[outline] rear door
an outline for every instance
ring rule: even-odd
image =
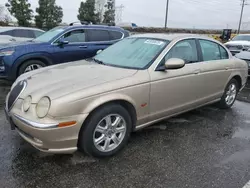
[[[86,32],[87,36],[88,48],[88,56],[91,57],[95,56],[97,51],[99,50],[103,50],[109,46],[114,43],[111,39],[111,38],[110,34],[108,30],[100,29],[87,29]]]
[[[199,39],[199,46],[201,51],[202,61],[200,64],[201,73],[201,81],[203,82],[204,86],[202,93],[204,94],[205,98],[207,101],[219,98],[222,94],[224,91],[226,83],[227,84],[229,76],[231,75],[233,67],[233,60],[229,60],[229,55],[225,48],[219,44],[215,42],[209,40]]]

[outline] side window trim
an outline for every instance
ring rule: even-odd
[[[86,36],[86,31],[83,27],[83,29],[73,29],[65,32],[56,39],[50,44],[54,45],[58,45],[55,43],[66,34],[74,31],[80,30],[84,30]],[[76,44],[85,43],[87,42],[71,42],[68,44]],[[85,39],[86,41],[86,38]]]
[[[87,30],[93,29],[97,30],[101,30],[112,31],[120,32],[122,33],[122,37],[123,38],[117,40],[120,40],[124,39],[125,34],[123,33],[125,32],[115,30],[111,29],[113,30],[104,29],[94,28],[82,28],[82,30],[84,30],[86,32],[86,40],[88,36],[87,35],[88,35],[87,32],[88,34]],[[54,45],[56,41],[62,37],[62,36],[68,32],[70,32],[75,30],[77,29],[74,29],[70,30],[66,32],[65,32],[57,38],[52,42],[50,43],[53,45]],[[100,41],[90,42],[86,41],[85,43],[99,43],[101,44],[105,42],[113,42],[118,41],[116,40],[110,40],[108,41]]]
[[[200,40],[196,38],[195,40],[197,49],[198,60],[197,64],[198,63],[203,61],[203,56],[201,46],[199,41]]]
[[[226,47],[224,47],[218,43],[214,41],[206,39],[199,38],[201,39],[196,39],[198,42],[200,47],[201,53],[202,61],[204,61],[203,52],[202,54],[201,46],[200,42],[201,40],[210,42],[216,44],[217,44],[219,51],[220,55],[220,59],[218,60],[223,60],[221,50],[220,48],[222,48],[226,51],[228,60],[229,58],[230,57],[228,51],[224,48]],[[208,60],[211,61],[215,61],[213,60]]]

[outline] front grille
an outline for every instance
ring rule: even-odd
[[[25,81],[20,81],[11,91],[8,98],[7,103],[7,107],[9,112],[20,95],[26,87],[27,86],[27,82]]]

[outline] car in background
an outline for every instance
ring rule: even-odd
[[[118,42],[101,52],[93,58],[44,68],[21,75],[12,86],[11,90],[6,99],[6,116],[12,128],[16,130],[25,140],[41,151],[52,153],[72,153],[78,149],[90,155],[97,157],[108,157],[114,155],[124,147],[129,139],[131,132],[141,129],[167,118],[210,104],[215,103],[221,108],[226,109],[231,108],[234,103],[238,93],[246,85],[247,67],[245,61],[233,57],[229,51],[220,43],[207,37],[195,35],[183,35],[146,34],[132,36]]]
[[[7,45],[0,45],[0,78],[4,78],[10,80],[15,80],[20,75],[24,73],[50,65],[51,65],[89,58],[94,56],[98,50],[102,50],[122,39],[130,35],[126,30],[118,27],[99,25],[71,25],[69,26],[60,26],[48,31],[36,38],[30,41],[15,43],[14,42]]]
[[[250,49],[246,51],[241,51],[241,52],[235,55],[235,57],[236,57],[240,59],[245,60],[248,65],[248,76],[250,76]]]
[[[249,49],[250,47],[250,34],[241,34],[239,35],[238,35],[233,38],[229,42],[225,43],[225,45],[230,51],[233,55],[234,55],[241,52],[241,51],[245,51]]]
[[[43,34],[46,31],[44,31],[40,29],[25,27],[0,27],[0,44],[2,43],[7,44],[5,43],[16,42],[25,41],[33,39]]]

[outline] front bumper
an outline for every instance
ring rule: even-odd
[[[59,128],[55,123],[49,123],[43,124],[33,121],[29,120],[18,114],[11,112],[7,112],[5,109],[7,119],[10,123],[17,131],[22,138],[31,144],[36,148],[41,151],[49,153],[61,154],[74,153],[77,149],[78,138],[79,132],[84,121],[87,116],[86,114],[72,117],[66,117],[69,119],[73,119],[77,120],[77,124],[67,127],[63,127]]]

